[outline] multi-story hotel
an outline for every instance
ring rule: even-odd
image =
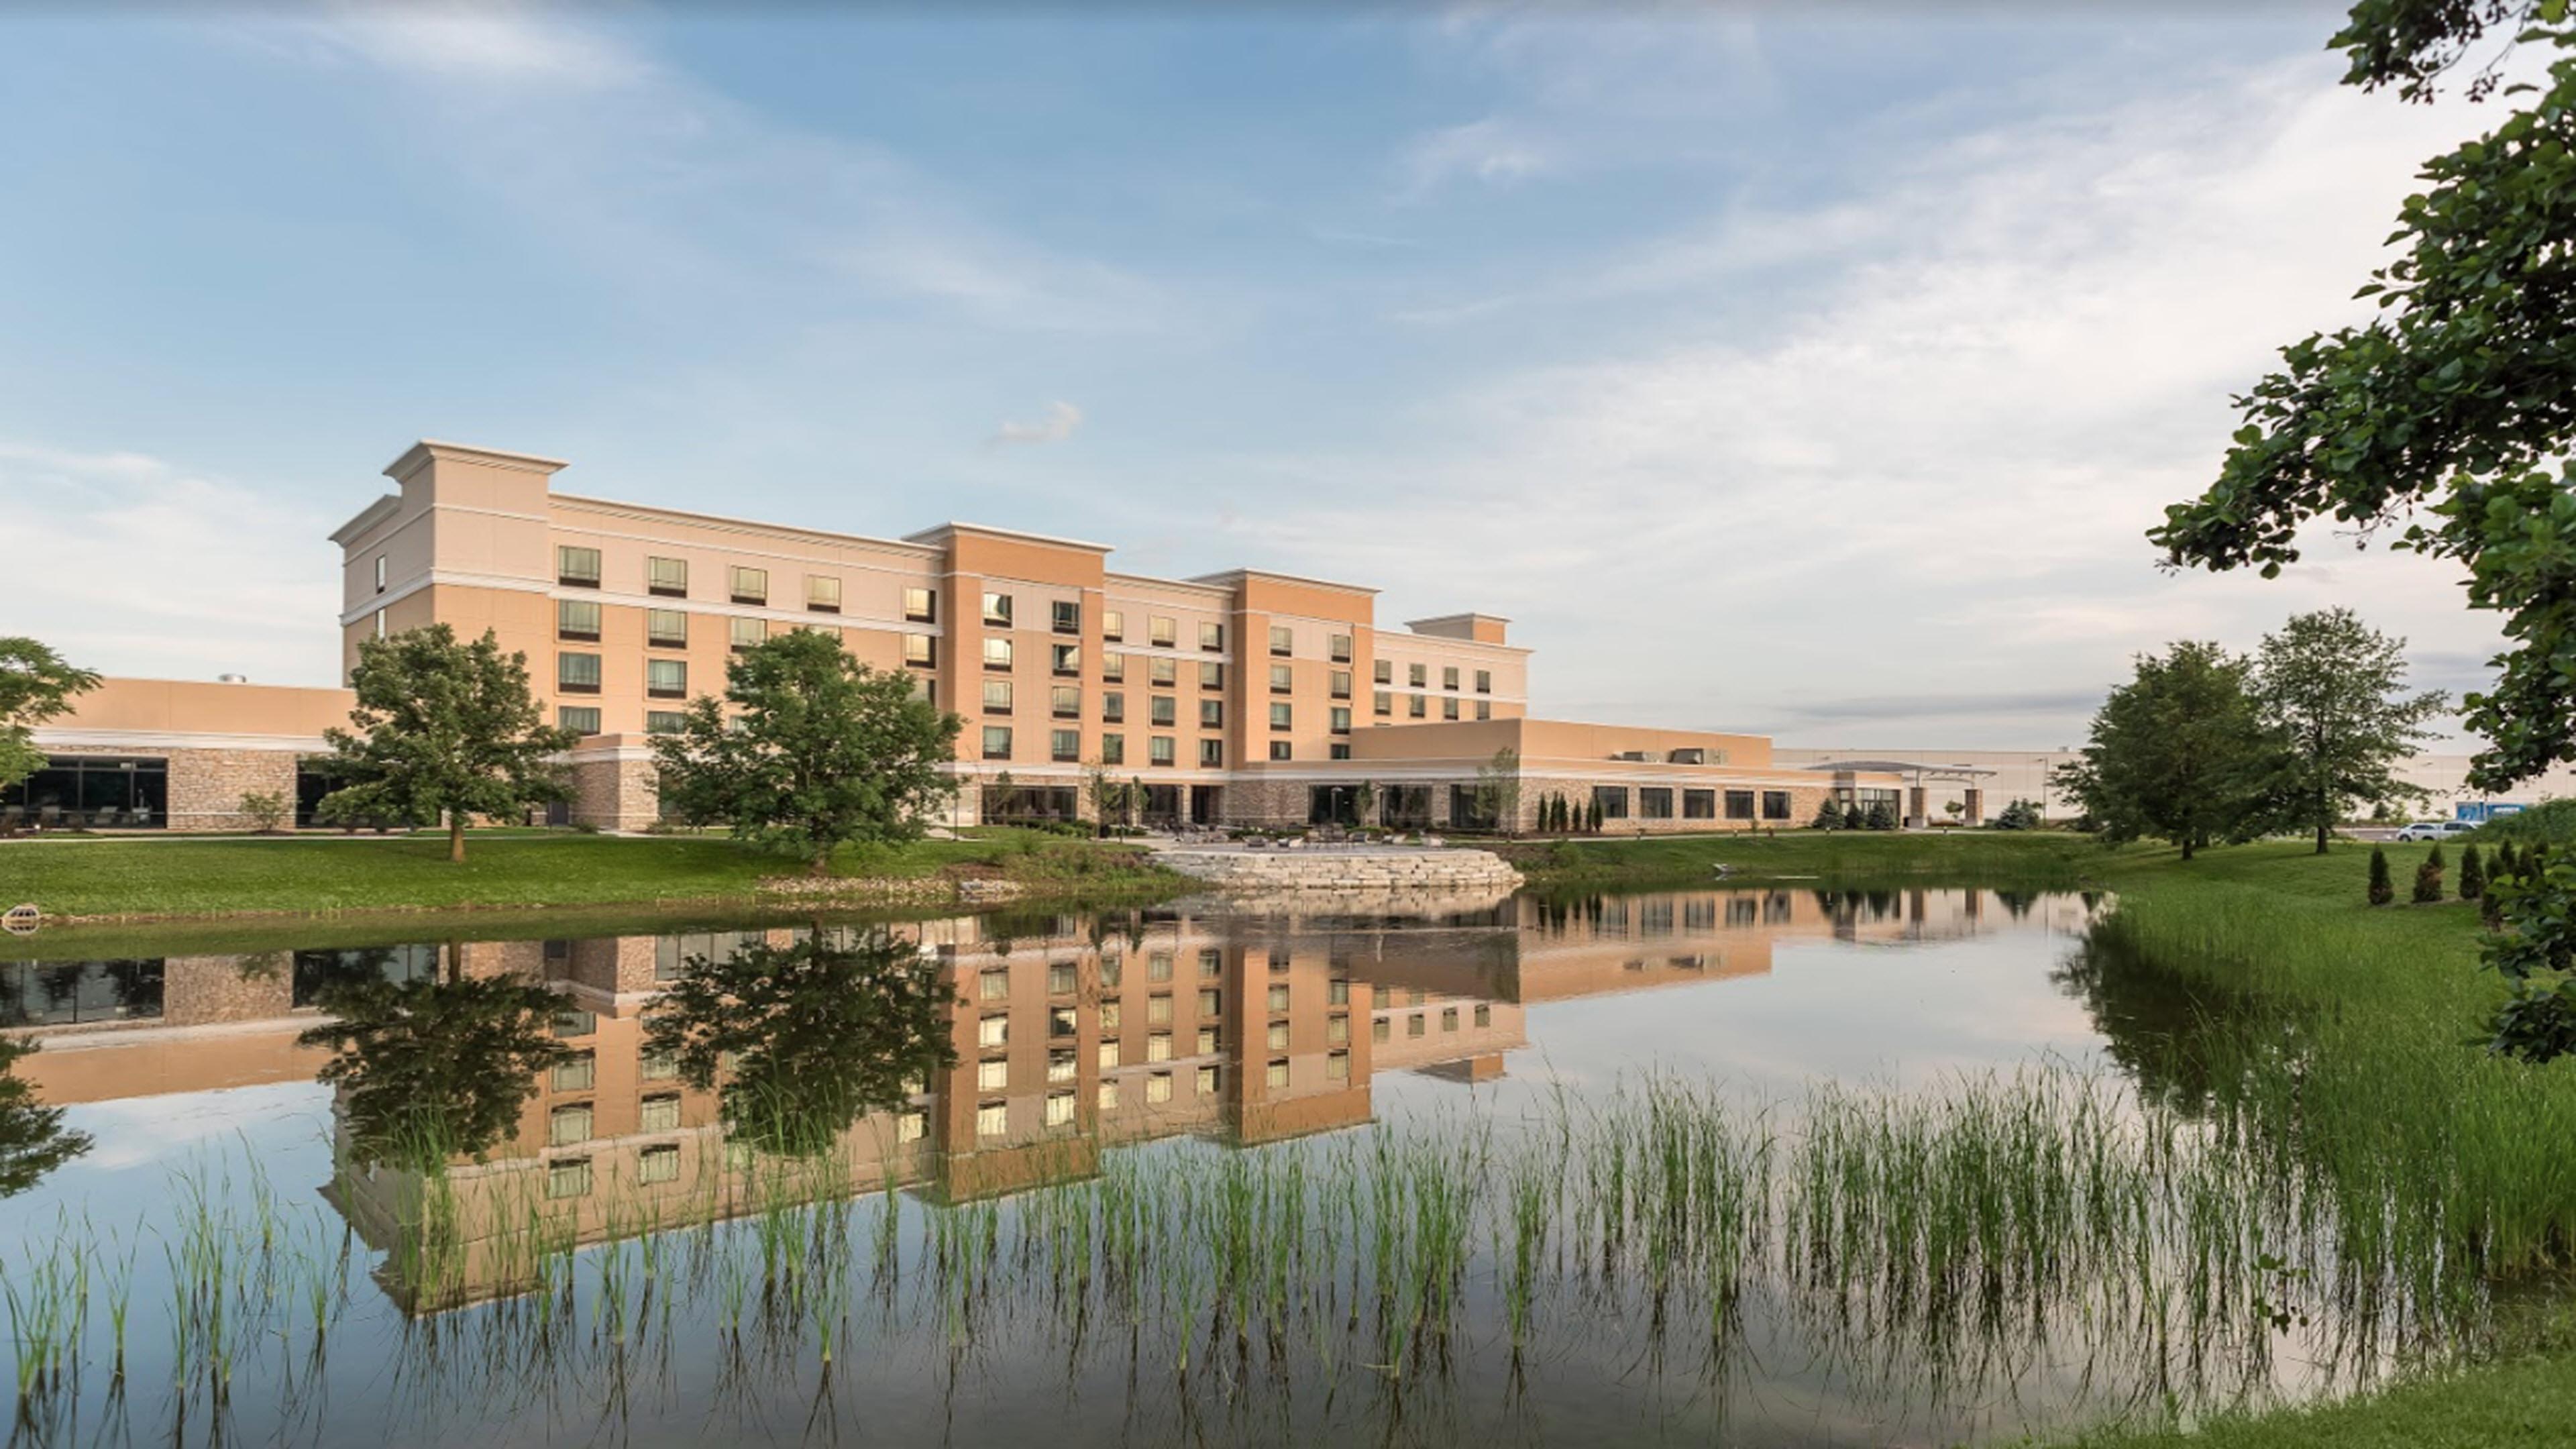
[[[1641,831],[1804,826],[1827,796],[1894,802],[1895,775],[1776,767],[1764,737],[1538,721],[1528,716],[1530,652],[1508,642],[1506,619],[1469,611],[1380,628],[1372,588],[1245,568],[1180,580],[1114,572],[1106,545],[953,522],[894,539],[838,533],[571,495],[553,488],[561,460],[422,441],[385,469],[398,486],[341,526],[343,673],[363,641],[438,622],[523,654],[550,716],[580,734],[568,822],[637,829],[657,818],[648,741],[695,695],[721,694],[728,657],[784,629],[825,629],[866,664],[911,675],[926,698],[960,716],[956,821],[1092,814],[1086,779],[1141,785],[1148,820],[1285,825],[1349,817],[1364,794],[1375,818],[1403,826],[1532,825],[1548,796],[1599,806],[1610,829]],[[3,801],[40,824],[50,809],[108,827],[239,828],[249,791],[293,793],[309,806],[322,786],[295,765],[349,709],[346,692],[114,680],[40,735],[54,766]],[[1507,764],[1519,819],[1485,821],[1498,795],[1476,785]]]

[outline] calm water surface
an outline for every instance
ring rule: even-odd
[[[1093,916],[759,927],[575,940],[412,939],[250,955],[0,962],[0,1016],[34,1100],[4,1111],[0,1211],[25,1442],[557,1443],[1118,1441],[1937,1444],[2312,1390],[2379,1359],[2348,1313],[2278,1329],[2254,1319],[2295,1292],[2209,1286],[2209,1229],[2139,1228],[2142,1254],[2198,1269],[2101,1271],[2059,1245],[2058,1212],[2110,1243],[2112,1208],[2030,1201],[1992,1209],[2029,1241],[1960,1255],[1905,1221],[1904,1112],[1964,1095],[2082,1114],[2094,1132],[2193,1141],[2123,1084],[2150,1009],[2107,996],[2085,938],[2099,899],[1996,892],[1763,890],[1378,903],[1368,910],[1193,908]],[[1939,1181],[2013,1180],[2015,1155],[2067,1132],[2028,1120],[1942,1138]],[[1807,1147],[1819,1088],[1850,1087],[1840,1156]],[[2052,1171],[2108,1202],[2100,1167]]]

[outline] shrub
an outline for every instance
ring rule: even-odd
[[[2370,860],[2367,895],[2368,903],[2373,906],[2385,906],[2394,900],[2393,884],[2384,848],[2374,847]]]
[[[2462,900],[2480,900],[2484,894],[2485,878],[2483,864],[2477,846],[2473,842],[2464,848],[2457,893]]]
[[[2038,805],[2028,799],[2016,798],[2010,802],[1992,823],[1996,830],[2036,830],[2042,828],[2045,822]]]
[[[1830,831],[1844,826],[1844,812],[1837,802],[1829,798],[1822,802],[1811,824],[1811,828]]]
[[[1868,818],[1864,816],[1858,804],[1854,802],[1845,806],[1841,822],[1843,828],[1856,830],[1868,827]]]
[[[291,805],[284,795],[273,792],[252,792],[244,794],[240,803],[240,812],[252,819],[262,833],[278,833],[291,817]]]
[[[1884,800],[1873,803],[1865,821],[1866,827],[1873,830],[1892,831],[1898,828],[1898,822],[1894,808]]]
[[[2440,851],[2437,846],[2418,867],[2411,894],[2411,903],[2420,904],[2440,903],[2444,895],[2443,881],[2444,865]]]

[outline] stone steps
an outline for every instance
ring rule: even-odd
[[[1252,892],[1346,892],[1515,890],[1522,882],[1518,872],[1491,852],[1469,849],[1394,851],[1301,851],[1192,850],[1183,848],[1157,852],[1156,862],[1225,890]]]

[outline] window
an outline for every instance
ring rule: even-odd
[[[1267,1063],[1265,1078],[1268,1089],[1279,1090],[1287,1088],[1290,1081],[1288,1061],[1275,1059]]]
[[[1080,651],[1078,645],[1057,644],[1050,647],[1051,672],[1059,676],[1078,676],[1080,669]]]
[[[1352,677],[1348,670],[1334,670],[1329,673],[1329,693],[1331,698],[1347,700],[1352,696]]]
[[[685,660],[657,659],[647,660],[647,694],[656,698],[684,698],[687,694],[687,665]]]
[[[585,1052],[555,1063],[551,1076],[551,1091],[589,1091],[596,1083],[596,1060],[594,1054]]]
[[[1685,819],[1714,819],[1716,812],[1715,791],[1703,789],[1685,789],[1683,793],[1683,814]]]
[[[1349,1040],[1350,1020],[1347,1015],[1336,1015],[1327,1018],[1325,1039],[1328,1045],[1346,1044]]]
[[[676,1146],[665,1145],[645,1149],[638,1157],[638,1182],[645,1184],[675,1182],[679,1177],[680,1154]]]
[[[601,677],[601,656],[589,653],[559,653],[558,658],[558,692],[593,694],[600,693]]]
[[[1491,701],[1480,699],[1475,704],[1475,719],[1482,721],[1492,719],[1492,710]]]
[[[558,708],[558,726],[582,736],[596,735],[601,732],[602,722],[601,710],[596,707],[563,706]]]
[[[1103,694],[1103,706],[1102,719],[1108,723],[1123,723],[1125,718],[1124,707],[1124,693],[1120,691],[1108,691]]]
[[[1293,679],[1292,666],[1284,665],[1273,665],[1269,672],[1269,688],[1272,693],[1288,693],[1293,691]]]
[[[1102,737],[1101,744],[1100,760],[1103,765],[1117,765],[1125,763],[1123,734],[1107,734]]]
[[[1151,724],[1157,727],[1174,727],[1177,721],[1177,709],[1176,698],[1172,696],[1155,695],[1149,697],[1149,719]]]
[[[734,566],[729,569],[729,594],[733,603],[765,606],[768,598],[768,575],[765,569]]]
[[[1490,1003],[1479,1002],[1473,1009],[1473,1022],[1476,1027],[1484,1028],[1491,1026],[1491,1007]]]
[[[551,1199],[562,1199],[586,1196],[591,1190],[591,1166],[586,1158],[556,1160],[547,1165],[547,1196]]]
[[[1748,790],[1729,790],[1724,792],[1725,818],[1732,820],[1751,820],[1755,818],[1755,793]]]
[[[1287,1022],[1272,1022],[1267,1028],[1265,1042],[1266,1048],[1274,1050],[1287,1050],[1290,1045],[1290,1028]]]
[[[601,555],[599,549],[582,547],[558,546],[558,584],[575,587],[598,588],[601,582]]]
[[[1345,634],[1333,634],[1328,637],[1328,650],[1331,661],[1339,663],[1347,663],[1351,661],[1353,644],[1352,636]]]
[[[1221,1049],[1220,1032],[1217,1027],[1201,1027],[1197,1034],[1196,1054],[1203,1056],[1216,1054]]]
[[[1378,1018],[1371,1021],[1371,1039],[1373,1043],[1384,1043],[1390,1041],[1392,1024],[1389,1019]]]
[[[686,648],[688,636],[688,616],[684,611],[668,609],[650,609],[646,613],[648,647],[669,648]]]
[[[1007,1135],[1009,1128],[1007,1103],[986,1103],[978,1106],[976,1118],[976,1129],[978,1137],[999,1137]]]
[[[1457,690],[1460,686],[1460,671],[1458,667],[1452,666],[1444,666],[1442,687],[1446,690]]]
[[[982,707],[986,713],[1009,714],[1013,708],[1013,687],[1011,682],[1006,680],[986,680],[982,686]]]
[[[1273,625],[1269,630],[1269,652],[1275,656],[1290,656],[1293,652],[1293,630],[1288,626]]]
[[[1009,671],[1013,666],[1013,643],[1008,637],[989,637],[983,640],[983,662],[986,669]]]
[[[1080,731],[1059,729],[1050,731],[1050,757],[1057,762],[1077,762],[1080,758]]]
[[[1045,1100],[1043,1121],[1046,1126],[1053,1127],[1068,1125],[1074,1121],[1076,1093],[1068,1091],[1049,1094]]]
[[[1149,683],[1163,687],[1173,687],[1177,681],[1177,663],[1174,659],[1158,657],[1149,659],[1148,676]]]
[[[379,609],[373,614],[373,633],[375,638],[381,640],[386,638],[388,634],[388,627],[387,610]]]
[[[688,589],[688,565],[685,559],[647,557],[647,590],[651,595],[670,597],[685,597]]]
[[[1225,684],[1225,664],[1220,661],[1202,661],[1199,670],[1199,681],[1201,689],[1210,690],[1222,690]]]
[[[678,733],[685,727],[686,717],[684,713],[672,711],[648,711],[645,717],[646,732],[650,734]]]
[[[1373,692],[1373,714],[1380,716],[1391,716],[1393,709],[1392,692],[1382,690]]]
[[[733,652],[746,652],[765,643],[768,636],[767,620],[752,618],[737,618],[729,621],[729,633],[730,647]]]
[[[1428,680],[1428,665],[1421,663],[1413,663],[1408,666],[1408,683],[1410,687],[1418,689],[1426,687]]]
[[[1223,727],[1224,701],[1220,699],[1201,699],[1199,712],[1201,728],[1218,729]]]
[[[1484,694],[1492,693],[1492,678],[1490,670],[1475,670],[1474,679],[1474,686],[1477,693]]]
[[[1791,794],[1786,791],[1763,791],[1762,796],[1762,818],[1771,821],[1783,821],[1791,819]]]
[[[1174,972],[1174,960],[1173,953],[1166,951],[1148,952],[1148,979],[1156,982],[1172,980]]]
[[[1050,603],[1051,627],[1054,632],[1064,634],[1078,634],[1081,630],[1079,601],[1057,600]]]
[[[374,589],[380,595],[386,591],[388,575],[388,562],[386,556],[380,555],[375,558],[373,566]]]
[[[1000,593],[988,592],[982,595],[982,621],[986,626],[1008,628],[1013,624],[1013,604],[1011,595]]]
[[[1593,792],[1594,805],[1603,820],[1619,820],[1629,818],[1629,788],[1624,786],[1595,786]]]
[[[1272,1013],[1286,1013],[1290,1008],[1290,986],[1283,984],[1271,984],[1267,989],[1266,1002],[1267,1010]]]
[[[1149,1104],[1169,1102],[1172,1092],[1172,1075],[1166,1071],[1150,1074],[1146,1081],[1145,1099]]]
[[[996,760],[1007,760],[1011,758],[1012,733],[1010,727],[988,725],[982,728],[982,758]]]
[[[1445,698],[1441,701],[1443,720],[1454,721],[1460,719],[1460,702],[1454,698]]]
[[[1149,764],[1156,766],[1173,766],[1176,761],[1176,745],[1174,739],[1168,736],[1154,736],[1149,738]]]
[[[981,970],[978,975],[978,1000],[986,1002],[1006,1001],[1009,995],[1010,972],[1005,968]]]
[[[934,666],[936,659],[935,642],[933,636],[914,634],[906,634],[903,640],[903,658],[907,665],[926,668]]]
[[[1443,1032],[1454,1032],[1460,1027],[1460,1010],[1453,1006],[1442,1009],[1440,1025]]]
[[[1050,688],[1050,704],[1052,717],[1060,719],[1078,719],[1081,714],[1081,692],[1078,686],[1058,685]]]
[[[593,1109],[589,1103],[576,1103],[557,1107],[549,1115],[549,1145],[560,1146],[582,1141],[591,1137],[593,1128]]]
[[[1149,616],[1149,641],[1154,647],[1170,648],[1175,646],[1177,637],[1177,624],[1173,618],[1164,616]]]
[[[558,638],[567,640],[596,641],[600,638],[601,606],[597,601],[565,599],[558,602]]]
[[[1293,727],[1293,706],[1286,702],[1273,702],[1269,708],[1269,727],[1276,730],[1287,730]]]
[[[1268,758],[1273,761],[1290,761],[1293,757],[1292,742],[1285,740],[1271,740],[1268,747]]]
[[[1386,659],[1379,659],[1373,662],[1373,682],[1380,684],[1391,684],[1393,680],[1393,662]]]
[[[1667,787],[1640,787],[1638,794],[1639,814],[1642,819],[1673,819],[1673,791]]]
[[[836,577],[808,575],[806,579],[806,605],[809,612],[840,613],[842,594],[841,580]]]
[[[642,1098],[639,1124],[642,1130],[649,1132],[678,1130],[682,1124],[681,1098],[674,1094],[660,1094]]]
[[[1202,767],[1216,768],[1224,765],[1223,740],[1208,738],[1199,741],[1199,762]]]
[[[978,1021],[978,1044],[982,1047],[1000,1047],[1008,1045],[1008,1017],[999,1013],[981,1016]]]
[[[1171,1032],[1149,1032],[1147,1044],[1147,1062],[1160,1063],[1171,1061],[1173,1053]],[[1164,1005],[1168,1008],[1168,998],[1160,998]]]
[[[1331,733],[1348,735],[1353,729],[1351,710],[1345,706],[1334,706],[1329,709],[1329,729]]]
[[[1010,1076],[1007,1058],[995,1058],[977,1062],[977,1087],[979,1091],[996,1092],[1007,1090]]]
[[[1198,1011],[1201,1016],[1212,1017],[1222,1015],[1222,991],[1217,988],[1202,988],[1198,995]],[[1213,1050],[1213,1046],[1208,1046],[1204,1049]]]
[[[1199,643],[1202,650],[1211,651],[1221,651],[1225,647],[1224,624],[1212,621],[1202,621],[1199,627]]]
[[[1107,1039],[1098,1043],[1096,1050],[1096,1066],[1102,1070],[1114,1070],[1122,1064],[1122,1043],[1115,1039]]]
[[[1225,954],[1222,948],[1201,948],[1198,954],[1199,975],[1203,978],[1212,979],[1222,978],[1225,967]]]
[[[1103,679],[1108,682],[1122,682],[1126,676],[1126,655],[1118,653],[1105,653],[1103,659],[1101,669]]]
[[[1352,746],[1346,742],[1330,742],[1328,748],[1328,758],[1335,760],[1348,760],[1352,758]]]
[[[1335,1051],[1327,1053],[1326,1062],[1326,1076],[1328,1080],[1345,1081],[1350,1077],[1350,1054],[1346,1051]]]
[[[1427,717],[1427,697],[1419,695],[1410,695],[1407,699],[1407,714],[1409,718],[1421,719]]]
[[[1115,610],[1104,610],[1102,616],[1103,638],[1110,641],[1121,641],[1124,637],[1124,618],[1123,611]]]
[[[936,595],[934,590],[926,587],[906,587],[902,593],[904,619],[913,622],[936,622]]]

